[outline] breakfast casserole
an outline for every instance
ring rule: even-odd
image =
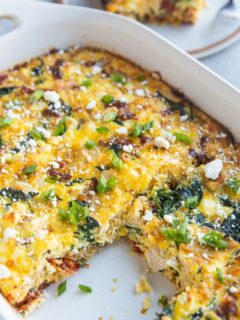
[[[205,0],[102,0],[107,10],[111,12],[120,14],[136,19],[140,21],[144,21],[165,23],[176,24],[192,24],[196,22],[198,18],[200,12],[205,4]]]
[[[117,239],[126,237],[134,249],[146,258],[150,268],[155,272],[160,271],[176,285],[179,293],[171,299],[165,301],[162,312],[156,317],[163,320],[206,319],[240,319],[240,199],[239,148],[228,131],[214,120],[194,106],[188,99],[164,82],[158,73],[145,71],[122,58],[101,50],[75,47],[67,50],[52,50],[47,54],[20,65],[0,74],[0,291],[12,306],[25,316],[35,309],[44,298],[44,289],[49,285],[65,278],[84,266],[92,255]]]

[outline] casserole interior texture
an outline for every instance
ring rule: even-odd
[[[144,21],[165,23],[176,24],[192,24],[196,22],[198,18],[200,12],[206,2],[205,0],[102,0],[107,10],[111,12],[121,14],[136,19],[140,21]]]
[[[121,237],[127,237],[138,251],[145,256],[152,271],[162,271],[179,288],[179,294],[167,301],[159,319],[240,319],[240,287],[239,283],[240,269],[240,229],[239,148],[233,141],[230,134],[222,126],[198,109],[188,100],[162,81],[159,74],[148,72],[119,57],[103,51],[86,48],[71,48],[64,51],[53,50],[48,54],[32,60],[0,74],[0,142],[0,291],[17,311],[25,315],[37,307],[44,298],[44,290],[47,286],[68,276],[81,268],[94,253]]]

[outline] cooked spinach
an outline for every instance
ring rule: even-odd
[[[39,193],[35,192],[30,192],[26,193],[21,190],[14,189],[9,187],[10,188],[4,188],[0,190],[0,196],[9,198],[12,202],[25,201],[27,201],[34,197]]]
[[[162,218],[166,215],[168,214],[175,213],[178,208],[180,207],[181,203],[181,199],[180,195],[179,190],[175,189],[176,190],[166,189],[158,189],[154,192],[153,199],[155,201],[157,212],[156,212],[158,216]]]
[[[228,217],[224,219],[221,225],[221,231],[230,236],[235,240],[239,242],[240,242],[240,209],[235,209]]]
[[[10,93],[16,89],[18,87],[14,86],[10,86],[8,87],[4,87],[0,88],[0,97],[1,97]]]
[[[203,194],[201,185],[199,180],[195,179],[189,186],[184,185],[180,185],[178,188],[180,191],[182,199],[185,201],[185,206],[189,209],[191,210],[196,208],[199,204],[202,198]]]
[[[202,310],[203,309],[200,309],[189,317],[191,318],[189,319],[194,320],[201,320],[204,314]]]
[[[76,237],[80,239],[85,240],[91,243],[95,242],[94,232],[96,228],[99,228],[99,223],[93,218],[88,216],[85,223],[81,225],[79,225],[77,230],[75,233]]]
[[[66,186],[72,186],[77,183],[82,183],[84,179],[80,178],[76,178],[70,181],[71,182],[66,183]]]
[[[44,63],[42,59],[40,58],[38,58],[40,63],[36,67],[32,68],[32,75],[35,76],[39,76],[43,74],[44,70]]]

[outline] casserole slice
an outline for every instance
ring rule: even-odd
[[[196,22],[198,18],[200,12],[204,6],[205,1],[203,0],[140,0],[103,0],[107,10],[111,12],[121,14],[136,19],[140,21],[145,21],[161,23],[180,24],[192,24]]]

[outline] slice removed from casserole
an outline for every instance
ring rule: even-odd
[[[54,51],[0,74],[0,270],[0,291],[19,312],[27,314],[37,307],[44,298],[44,289],[50,284],[65,278],[83,266],[94,253],[116,239],[126,236],[141,251],[154,271],[161,270],[174,282],[180,292],[165,308],[159,319],[207,319],[210,315],[215,319],[239,319],[239,264],[240,236],[239,147],[233,143],[231,136],[222,126],[198,109],[186,98],[161,80],[159,74],[148,72],[121,58],[100,50],[72,48],[68,50]]]
[[[164,23],[177,24],[192,24],[196,22],[198,18],[200,12],[204,6],[205,2],[204,0],[138,0],[105,0],[104,2],[107,10],[111,12],[120,14],[136,19],[140,21],[144,21]]]

